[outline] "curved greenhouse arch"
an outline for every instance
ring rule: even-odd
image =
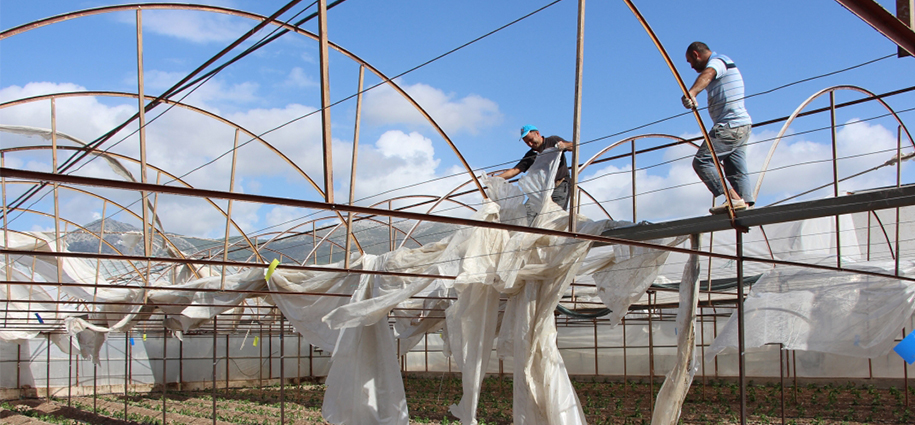
[[[903,128],[914,148],[915,148],[915,141],[908,129],[893,109],[881,98],[870,91],[860,87],[851,85],[839,85],[826,88],[819,91],[810,96],[798,106],[785,122],[776,137],[768,153],[761,169],[760,174],[753,192],[754,199],[757,197],[770,162],[779,143],[783,137],[790,125],[810,103],[822,95],[840,90],[849,90],[861,93],[874,98],[885,108],[891,113],[899,125]]]
[[[100,7],[71,12],[31,22],[0,32],[0,41],[33,29],[68,20],[82,17],[114,12],[146,10],[190,10],[225,14],[260,21],[265,21],[267,17],[249,12],[230,8],[196,4],[144,3]],[[483,197],[486,197],[485,191],[471,168],[457,147],[441,127],[431,116],[428,112],[394,81],[372,65],[346,49],[328,40],[328,47],[333,49],[368,69],[383,81],[377,85],[386,84],[396,91],[422,114],[449,146],[457,157]],[[284,29],[310,38],[314,40],[319,40],[319,36],[311,32],[284,22],[274,20],[271,24]]]

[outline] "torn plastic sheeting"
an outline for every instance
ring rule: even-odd
[[[410,423],[403,383],[396,355],[396,346],[391,328],[386,321],[376,321],[370,325],[347,328],[341,330],[333,351],[332,362],[326,381],[327,386],[321,412],[328,422],[341,424],[377,424],[406,425]],[[362,275],[352,298],[353,304],[373,297],[374,289],[372,275]],[[362,262],[365,269],[375,268],[374,260]]]
[[[261,268],[233,275],[204,277],[175,287],[167,283],[149,291],[149,304],[181,301],[197,305],[166,311],[182,332],[242,303],[246,294],[178,291],[191,288],[216,288],[257,290],[267,286],[274,291],[303,293],[272,298],[288,320],[310,343],[333,353],[335,367],[330,374],[325,415],[337,423],[402,422],[406,410],[391,330],[385,319],[388,313],[421,291],[447,291],[452,284],[458,293],[458,307],[446,311],[447,351],[460,352],[465,390],[458,412],[465,423],[472,423],[479,394],[479,375],[487,369],[493,333],[499,332],[499,354],[515,357],[515,423],[584,423],[584,416],[555,341],[553,311],[580,268],[591,243],[568,238],[481,228],[463,228],[440,242],[413,249],[401,249],[379,256],[354,254],[353,269],[406,271],[457,276],[456,281],[338,273],[331,264],[327,272],[278,270],[265,282]],[[540,197],[532,225],[541,228],[566,230],[569,215],[548,199],[560,154],[540,155],[523,180],[528,196]],[[501,179],[487,179],[490,199],[475,216],[479,220],[507,222],[527,217],[521,190]],[[597,273],[660,265],[667,252],[616,246],[593,257]],[[657,270],[626,276],[633,288],[616,289],[617,280],[605,279],[599,283],[605,291],[625,290],[627,296],[649,286]],[[580,216],[578,232],[596,235],[616,222],[606,221],[594,222]],[[498,312],[498,293],[511,296],[501,323]],[[430,328],[442,319],[436,317],[427,322]],[[120,322],[130,319],[130,311],[124,311]],[[304,293],[337,294],[349,296],[304,295]]]
[[[612,326],[619,324],[631,305],[640,299],[657,277],[661,267],[667,260],[670,251],[628,246],[614,245],[613,250],[613,255],[616,261],[605,265],[591,274],[597,286],[598,295],[606,307],[611,310],[607,318]],[[683,236],[651,242],[673,247],[681,244],[688,237]]]
[[[699,276],[700,270],[698,253],[691,253],[684,265],[683,274],[679,288],[679,304],[675,334],[677,334],[677,360],[673,368],[667,375],[657,396],[656,408],[653,413],[651,423],[659,425],[664,424],[677,424],[683,404],[686,397],[697,369],[695,346],[695,321],[699,295]],[[699,235],[692,235],[689,248],[694,251],[699,251],[701,247]]]
[[[780,266],[764,274],[752,288],[745,302],[745,347],[752,348],[772,343],[782,343],[785,350],[803,350],[865,358],[872,358],[888,354],[900,330],[915,311],[915,284],[890,277],[881,277],[857,274],[847,271],[832,271]],[[737,317],[733,314],[707,352],[706,363],[726,349],[737,347]],[[896,266],[893,262],[880,261],[843,264],[843,268],[864,270],[892,275]],[[900,265],[900,276],[911,276],[915,271],[915,263],[903,260]]]

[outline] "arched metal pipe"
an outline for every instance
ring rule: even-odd
[[[913,140],[910,132],[893,109],[881,98],[870,91],[857,86],[847,85],[839,85],[820,90],[812,95],[798,106],[785,122],[775,139],[768,153],[761,170],[754,192],[754,198],[757,197],[770,162],[779,143],[783,137],[790,125],[798,116],[812,101],[821,96],[828,93],[832,93],[838,90],[850,90],[865,94],[876,99],[891,113],[898,123],[904,130],[915,149],[915,140]]]
[[[261,15],[235,9],[213,6],[189,4],[148,3],[99,7],[63,14],[31,22],[0,32],[0,40],[37,28],[66,20],[98,14],[136,10],[141,8],[145,10],[190,10],[219,13],[261,21],[268,18]],[[402,88],[378,69],[342,47],[328,41],[328,46],[359,64],[364,66],[381,79],[383,84],[387,84],[414,106],[428,121],[451,148],[477,187],[483,197],[486,197],[485,191],[463,156],[450,138],[436,121]],[[317,35],[308,31],[280,21],[273,21],[272,24],[287,30],[309,37],[317,41],[321,40]]]

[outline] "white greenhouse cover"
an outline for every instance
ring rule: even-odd
[[[888,277],[858,274],[840,271],[822,270],[792,266],[778,266],[763,275],[753,286],[745,303],[745,347],[753,348],[772,343],[784,344],[784,349],[822,352],[856,357],[871,358],[885,355],[892,349],[895,338],[915,311],[915,283],[890,277],[895,274],[895,261],[868,262],[844,263],[846,269],[875,272]],[[707,362],[726,349],[737,347],[737,316],[733,315],[709,348]],[[899,276],[910,277],[915,273],[915,263],[905,260],[900,262]],[[810,264],[835,265],[837,260],[833,257],[826,259],[807,259]]]
[[[268,297],[307,341],[333,354],[323,409],[325,420],[341,424],[409,424],[409,415],[397,355],[410,349],[424,333],[443,329],[447,348],[458,366],[463,380],[463,397],[450,411],[465,424],[475,424],[481,384],[496,340],[499,357],[514,359],[514,424],[585,424],[583,412],[556,344],[554,311],[573,279],[593,279],[602,302],[613,311],[611,321],[615,325],[656,279],[668,256],[668,251],[626,246],[612,246],[591,250],[590,242],[530,233],[467,227],[439,241],[417,248],[402,248],[380,255],[352,255],[351,269],[454,276],[453,280],[337,272],[342,264],[329,264],[326,272],[278,269],[265,281],[263,269],[175,282],[162,280],[150,283],[150,290],[108,284],[83,259],[10,255],[10,267],[0,267],[3,279],[36,283],[32,285],[0,285],[0,296],[13,300],[9,316],[27,317],[29,308],[58,311],[50,317],[63,319],[82,354],[96,358],[106,332],[127,332],[142,307],[104,306],[114,319],[104,322],[71,306],[46,303],[61,295],[46,291],[51,287],[75,300],[100,300],[155,304],[191,304],[160,307],[169,317],[165,325],[179,334],[201,325],[220,313],[240,307],[248,295],[239,292],[175,290],[203,288],[250,291],[263,290],[303,293]],[[839,274],[824,279],[823,271],[780,268],[770,270],[754,287],[747,305],[748,342],[751,346],[780,341],[793,349],[806,349],[869,356],[885,352],[904,319],[913,314],[913,287],[898,280]],[[541,154],[519,184],[524,191],[500,178],[485,178],[488,197],[473,219],[559,230],[568,229],[568,213],[549,200],[561,152],[554,149]],[[666,408],[657,410],[663,422],[674,422],[695,370],[692,325],[698,269],[696,257],[691,255],[683,274],[684,289],[678,321],[682,334],[678,364],[661,392]],[[401,317],[392,328],[387,322],[391,311],[442,302],[410,298],[418,294],[456,296],[443,315]],[[56,245],[45,235],[8,232],[8,249],[53,252]],[[609,228],[631,224],[608,220],[594,221],[580,215],[576,232],[596,235]],[[79,287],[40,285],[58,281],[57,263],[64,282],[110,285],[93,294]],[[37,332],[0,330],[0,341],[14,341],[37,337]],[[720,351],[730,343],[733,327],[730,323],[712,347]],[[686,237],[650,242],[671,246],[682,245]],[[857,266],[886,270],[885,265],[864,264]],[[904,273],[911,273],[913,265],[906,261]],[[506,299],[502,315],[499,301]]]

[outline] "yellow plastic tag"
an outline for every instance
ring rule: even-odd
[[[265,280],[269,281],[269,280],[271,276],[274,272],[279,263],[278,259],[274,259],[269,266],[266,272],[265,276]]]
[[[257,337],[256,335],[253,341],[253,346],[256,347],[257,347],[259,339],[258,335]]]

